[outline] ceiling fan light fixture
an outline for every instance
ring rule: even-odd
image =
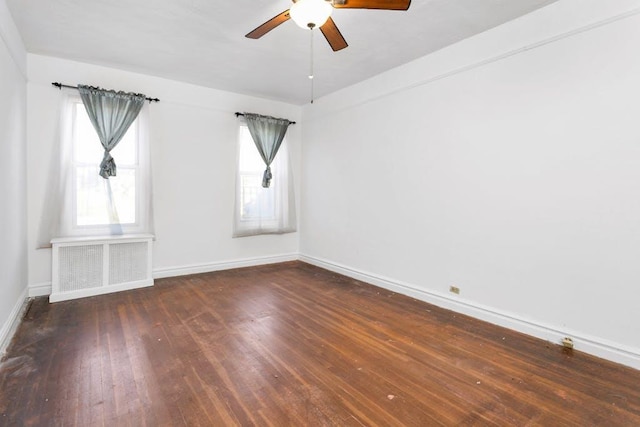
[[[333,8],[330,3],[325,0],[299,0],[290,7],[290,16],[297,25],[305,29],[313,28],[322,26],[330,16]]]

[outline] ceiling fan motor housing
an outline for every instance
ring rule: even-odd
[[[333,8],[331,3],[325,0],[299,0],[294,3],[290,9],[290,16],[299,27],[311,29],[322,26],[328,19],[332,12]]]

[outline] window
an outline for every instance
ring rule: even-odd
[[[271,166],[273,177],[269,188],[262,188],[262,182],[263,174],[266,166],[256,148],[247,126],[243,124],[239,130],[238,155],[236,186],[236,207],[234,237],[261,234],[277,234],[291,232],[296,230],[295,205],[292,176],[290,168],[286,138],[282,144]]]
[[[153,233],[148,125],[148,107],[144,106],[124,137],[111,152],[117,167],[117,175],[106,180],[98,174],[104,151],[80,97],[76,91],[63,89],[61,93],[59,116],[60,131],[55,141],[54,152],[59,155],[52,159],[37,240],[38,248],[50,247],[51,238],[64,237],[97,236],[128,234]]]
[[[73,228],[104,226],[117,224],[124,225],[136,225],[139,208],[139,171],[138,154],[139,144],[138,119],[131,125],[126,134],[111,153],[117,163],[117,175],[106,180],[98,174],[100,162],[104,152],[97,134],[89,119],[82,102],[78,100],[72,104],[72,126],[71,139],[72,161],[71,207]],[[113,199],[113,204],[108,203]]]
[[[247,127],[243,125],[240,129],[239,156],[240,190],[240,221],[253,221],[261,219],[268,221],[275,220],[276,216],[275,207],[275,194],[274,187],[262,188],[262,179],[265,165],[257,150]]]

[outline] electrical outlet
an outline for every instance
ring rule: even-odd
[[[572,339],[569,337],[564,337],[561,342],[564,348],[568,349],[572,349],[574,348],[574,344]]]
[[[457,294],[460,294],[460,290],[459,287],[454,286],[450,286],[450,292]]]

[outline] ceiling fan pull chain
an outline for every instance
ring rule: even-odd
[[[310,26],[310,71],[309,76],[308,76],[311,82],[311,99],[310,103],[313,104],[314,98],[314,41],[314,37],[313,26]]]

